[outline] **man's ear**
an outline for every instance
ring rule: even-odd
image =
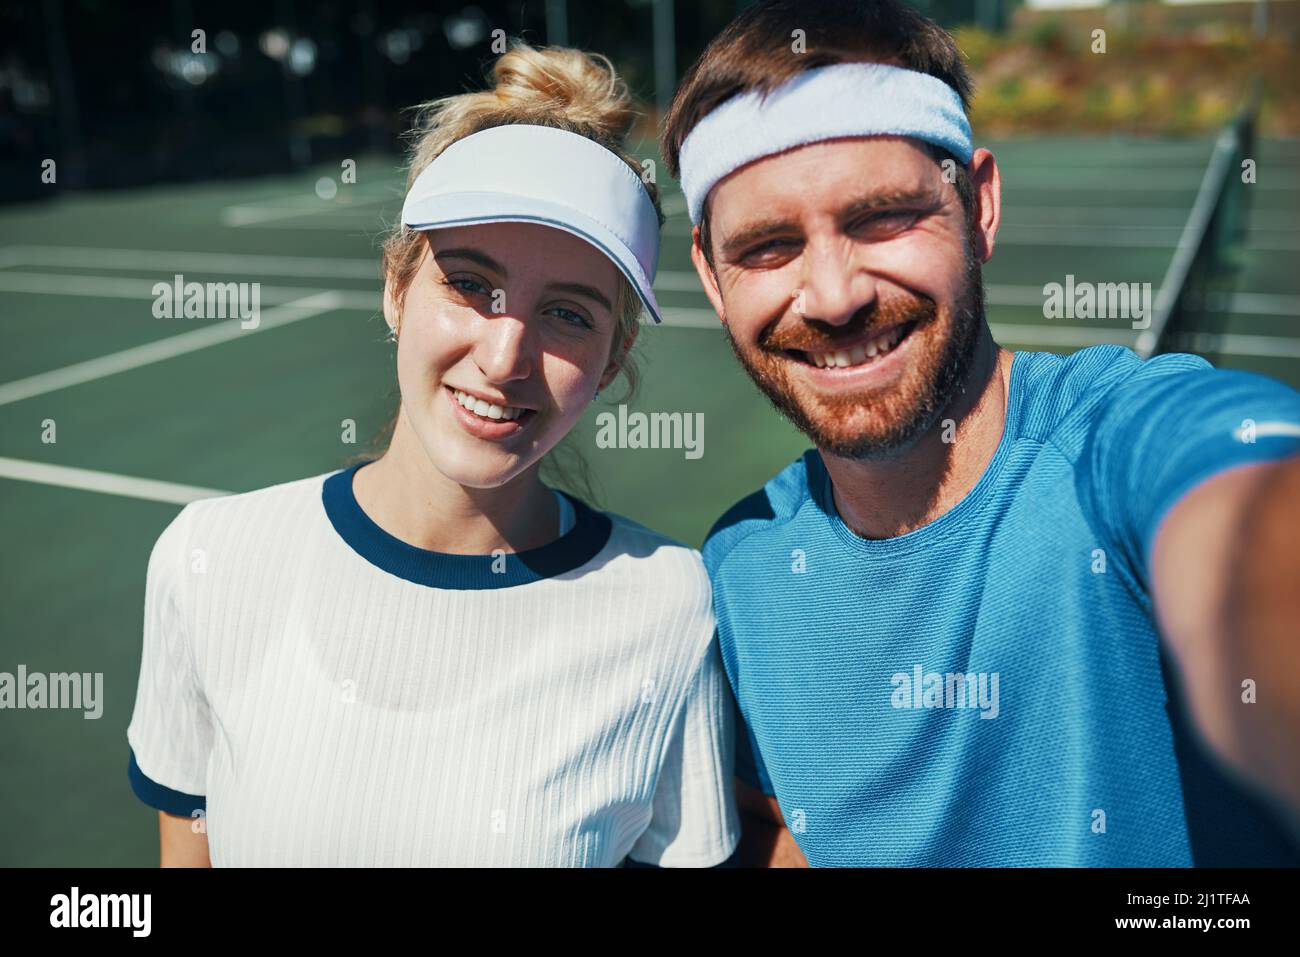
[[[631,348],[639,334],[640,322],[632,326],[630,334],[626,336],[616,354],[612,356],[601,376],[598,385],[599,391],[604,391],[612,382],[622,367]]]
[[[994,156],[986,147],[974,150],[969,168],[969,175],[976,199],[976,232],[980,246],[974,251],[982,263],[991,260],[1000,223],[1000,204],[1001,200],[1000,173]]]
[[[696,225],[692,231],[691,259],[706,294],[720,320],[725,324],[725,313],[721,296],[718,288],[716,275],[706,259],[701,243],[700,229]]]

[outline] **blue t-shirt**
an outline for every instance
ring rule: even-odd
[[[959,504],[923,528],[891,539],[863,540],[839,519],[821,456],[812,449],[718,520],[702,550],[713,580],[719,642],[745,733],[738,734],[737,775],[779,800],[787,825],[811,865],[1053,866],[1166,866],[1300,863],[1300,857],[1268,809],[1221,774],[1192,734],[1153,617],[1147,564],[1158,522],[1187,490],[1222,469],[1300,452],[1300,394],[1270,378],[1214,368],[1196,356],[1169,354],[1144,362],[1126,348],[1098,345],[1068,357],[1023,351],[1014,355],[1003,437],[983,476]]]

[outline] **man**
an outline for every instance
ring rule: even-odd
[[[1300,802],[1300,395],[1277,382],[1175,354],[1144,361],[1119,345],[1088,348],[1069,357],[1000,349],[985,322],[980,267],[992,257],[1000,216],[1000,174],[991,152],[972,148],[966,113],[972,86],[951,37],[897,0],[810,3],[777,1],[752,5],[713,41],[685,76],[664,124],[663,154],[682,184],[695,225],[692,260],[740,361],[763,393],[817,445],[717,521],[705,544],[723,656],[745,731],[737,759],[742,805],[773,822],[767,833],[750,828],[744,847],[771,864],[1153,866],[1297,863],[1291,831]]]

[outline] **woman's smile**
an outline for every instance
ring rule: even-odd
[[[442,391],[447,398],[456,421],[470,434],[482,439],[497,440],[513,437],[527,428],[536,417],[536,410],[524,407],[499,405],[450,386],[444,385]]]

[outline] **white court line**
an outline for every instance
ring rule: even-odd
[[[1131,347],[1136,340],[1136,334],[1129,334],[1128,330],[1121,328],[1111,328],[1061,325],[1053,326],[990,322],[989,326],[994,339],[999,342],[1012,342],[1031,346],[1082,347],[1107,343],[1114,343]]]
[[[1300,316],[1300,296],[1290,295],[1239,292],[1230,294],[1218,294],[1207,297],[1206,307],[1210,310],[1219,312],[1277,316]]]
[[[235,228],[252,225],[283,218],[313,216],[328,213],[345,212],[358,205],[368,205],[402,197],[404,190],[399,186],[381,184],[365,188],[346,185],[342,188],[348,190],[338,196],[347,196],[347,200],[335,199],[325,200],[314,194],[296,194],[224,207],[220,211],[219,217],[222,225]]]
[[[0,291],[112,298],[152,299],[152,281],[146,279],[8,272],[0,271]],[[1300,296],[1238,292],[1227,296],[1215,296],[1206,305],[1212,311],[1249,315],[1300,316]],[[338,297],[336,308],[372,312],[379,312],[379,291],[330,290],[262,285],[261,296],[268,303],[283,303],[329,292]],[[1041,307],[1045,298],[1041,286],[1022,284],[985,284],[986,304],[993,306]],[[664,326],[694,328],[716,328],[716,315],[708,308],[664,307]],[[656,292],[704,294],[694,271],[660,271],[654,285]],[[1245,354],[1256,354],[1257,341],[1267,337],[1252,337],[1239,344]],[[1277,352],[1286,352],[1290,339],[1276,338]],[[1050,333],[1043,344],[1053,344],[1057,333]],[[365,264],[369,260],[339,260],[344,263]],[[274,267],[283,270],[297,268],[290,264]],[[305,259],[301,257],[280,257],[285,260]],[[203,257],[210,254],[183,254]],[[225,254],[211,254],[219,259]]]
[[[127,278],[39,273],[0,272],[0,292],[82,296],[96,298],[121,298],[147,300],[155,299],[152,289],[157,280],[141,278]],[[338,308],[378,312],[381,304],[380,290],[369,292],[358,290],[323,290],[319,288],[289,287],[261,284],[258,292],[262,302],[278,305],[330,291],[338,297]]]
[[[311,317],[339,308],[339,293],[326,291],[270,309],[261,315],[259,326],[244,330],[238,322],[231,320],[176,335],[0,385],[0,405],[5,405],[72,386],[92,381]]]
[[[146,279],[0,271],[0,292],[11,292],[115,298],[151,299],[154,280]],[[1212,300],[1218,311],[1257,315],[1300,316],[1300,296],[1280,294],[1239,292]],[[1022,284],[986,284],[986,301],[992,305],[1041,306],[1044,298],[1041,286]],[[654,285],[654,291],[704,294],[694,271],[669,270],[658,273]],[[380,294],[378,289],[372,292],[357,290],[329,290],[340,296],[338,308],[378,312],[380,304]],[[322,289],[261,285],[261,299],[274,303],[281,303],[321,293]],[[363,263],[367,260],[341,260],[345,262]]]
[[[1207,333],[1192,334],[1188,347],[1193,351],[1236,356],[1251,356],[1277,358],[1300,358],[1300,341],[1285,338],[1229,333],[1225,334]]]
[[[1073,247],[1105,248],[1120,247],[1145,248],[1174,248],[1181,234],[1181,226],[1077,225],[1004,223],[1000,228],[996,241],[998,246],[1058,247],[1062,248]],[[685,237],[691,234],[690,222],[670,221],[664,227],[664,235]],[[1254,248],[1273,248],[1268,246],[1251,242]],[[1288,245],[1280,247],[1287,250],[1300,248]]]
[[[152,298],[152,281],[142,279],[12,272],[3,271],[4,265],[85,266],[115,270],[209,270],[226,273],[379,280],[377,259],[254,255],[153,250],[105,250],[92,247],[71,247],[28,245],[0,246],[0,291],[138,298]],[[1272,315],[1300,315],[1300,296],[1240,292],[1233,295],[1228,311]],[[986,285],[992,304],[1037,305],[1043,300],[1040,286]],[[694,272],[689,270],[665,270],[658,273],[654,285],[656,292],[704,293]],[[378,309],[378,291],[341,290],[343,308]],[[262,286],[262,296],[283,302],[322,291],[309,288]],[[1059,230],[1078,229],[1064,225],[1035,224],[1032,228]],[[1099,241],[1112,235],[1113,229],[1098,233]],[[1169,227],[1122,227],[1153,231]]]
[[[1182,224],[1165,225],[1026,223],[1002,221],[996,240],[998,246],[1023,247],[1083,247],[1101,249],[1114,248],[1175,248],[1181,236]],[[1295,229],[1257,227],[1250,230],[1244,244],[1248,251],[1300,251],[1300,240]],[[692,235],[689,221],[671,220],[664,226],[664,235],[686,237]],[[1267,238],[1266,232],[1285,233],[1281,238]]]
[[[1015,324],[990,321],[990,329],[995,340],[1042,348],[1080,348],[1099,344],[1112,343],[1133,347],[1138,333],[1128,328],[1066,325]],[[1300,358],[1300,339],[1234,334],[1201,334],[1190,343],[1194,350],[1224,355],[1275,358]],[[678,309],[675,325],[694,328],[721,329],[721,324],[712,309]]]
[[[712,308],[690,307],[661,307],[661,313],[664,319],[663,326],[706,329],[721,329],[721,323],[716,313]],[[644,325],[654,325],[653,320],[648,320]]]
[[[340,231],[349,234],[375,236],[388,231],[391,225],[383,220],[378,212],[367,214],[357,211],[349,213],[337,213],[327,219],[313,218],[261,222],[243,227],[228,227],[233,228],[272,229],[291,231]]]
[[[133,249],[106,249],[94,247],[26,245],[14,245],[0,249],[0,268],[11,265],[84,267],[114,270],[183,271],[205,270],[235,274],[276,275],[322,278],[367,279],[378,282],[381,276],[379,256],[372,259],[239,254]]]
[[[0,457],[0,478],[57,486],[152,501],[179,504],[186,504],[195,500],[232,494],[226,491],[147,479],[105,472]]]
[[[1278,316],[1300,316],[1300,296],[1238,292],[1229,294],[1218,294],[1207,298],[1206,307],[1208,311],[1236,314]],[[986,301],[989,305],[1042,307],[1045,298],[1041,287],[1030,285],[1002,284],[989,284],[985,286]]]

